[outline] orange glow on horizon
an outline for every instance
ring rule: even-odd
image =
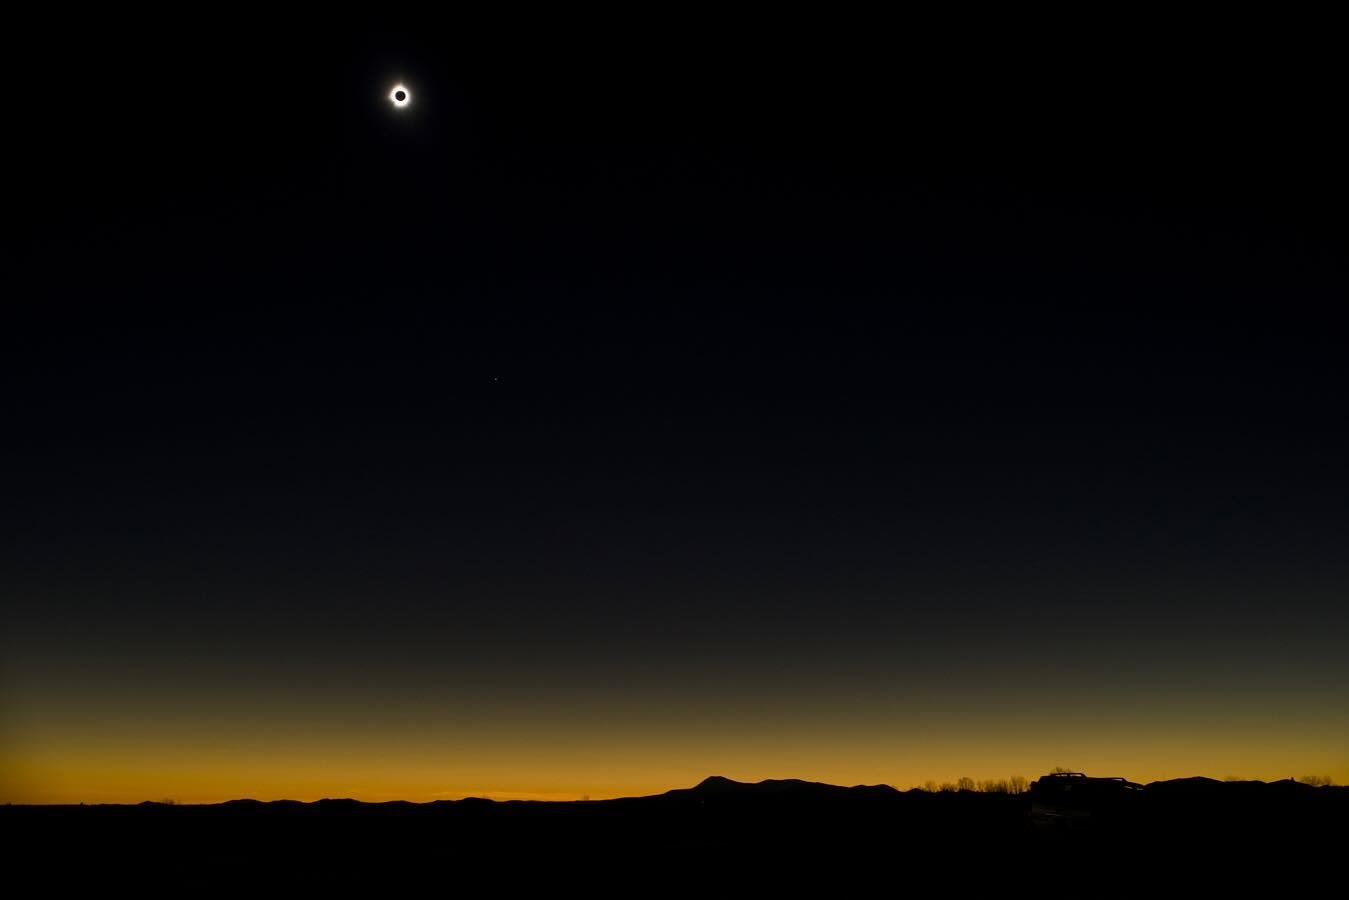
[[[1038,765],[1019,752],[998,761],[952,752],[945,762],[935,758],[899,768],[859,753],[830,765],[810,761],[804,748],[771,766],[754,767],[748,753],[739,761],[722,754],[704,764],[654,756],[625,765],[573,760],[567,766],[533,767],[527,758],[458,766],[384,754],[306,758],[297,754],[210,759],[210,754],[175,754],[52,747],[33,755],[3,754],[0,803],[126,803],[169,799],[181,803],[212,803],[235,799],[312,801],[327,798],[350,798],[370,802],[397,800],[420,802],[480,797],[496,800],[563,801],[649,795],[692,786],[711,774],[749,782],[770,778],[797,778],[843,785],[884,783],[902,789],[969,776],[976,780],[1005,778],[1016,773],[1032,780],[1059,764],[1099,775],[1119,775],[1141,782],[1199,775],[1270,780],[1314,774],[1331,776],[1337,784],[1349,781],[1349,770],[1328,765],[1328,759],[1294,761],[1279,753],[1247,753],[1224,768],[1204,764],[1204,747],[1164,763],[1137,752],[1148,765],[1130,765],[1126,751],[1104,747],[1056,755],[1048,754]]]
[[[712,774],[747,782],[792,777],[840,785],[887,784],[903,790],[929,782],[1038,777],[1056,766],[1143,782],[1199,775],[1266,780],[1318,775],[1349,784],[1349,718],[1326,715],[1341,694],[1337,680],[1278,683],[1259,670],[1221,680],[1172,677],[1128,682],[1112,672],[1079,671],[1073,684],[1057,687],[1033,673],[996,678],[833,673],[828,679],[631,678],[579,683],[520,677],[482,688],[465,679],[383,681],[328,677],[311,685],[284,680],[86,678],[29,664],[0,684],[0,803],[129,803],[170,798],[181,803],[346,797],[368,801],[488,798],[562,800],[650,795],[692,786]]]

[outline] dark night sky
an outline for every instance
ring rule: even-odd
[[[899,783],[1072,765],[1129,777],[1349,775],[1349,570],[1345,142],[1339,128],[1344,59],[1310,33],[1034,22],[793,30],[597,22],[582,42],[535,21],[532,34],[460,20],[365,25],[145,22],[18,23],[6,38],[1,365],[5,403],[0,529],[0,793],[17,800],[295,796],[602,795],[666,789],[711,773]],[[414,103],[395,112],[384,96],[403,80]]]

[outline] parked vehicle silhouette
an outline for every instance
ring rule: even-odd
[[[1055,772],[1041,777],[1030,784],[1031,818],[1036,824],[1075,827],[1118,819],[1133,811],[1143,796],[1143,786],[1120,777],[1090,777],[1080,772]]]

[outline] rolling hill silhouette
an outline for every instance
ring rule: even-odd
[[[1111,869],[1127,858],[1132,866],[1198,867],[1217,878],[1220,861],[1241,853],[1242,865],[1278,866],[1280,860],[1338,853],[1349,823],[1349,788],[1309,786],[1295,782],[1221,782],[1205,778],[1178,779],[1142,785],[1135,803],[1107,814],[1048,826],[1031,816],[1031,796],[994,793],[901,791],[887,785],[840,786],[789,778],[747,783],[713,775],[693,786],[648,796],[573,802],[484,799],[367,803],[344,797],[307,802],[242,799],[211,805],[166,804],[0,807],[5,833],[15,835],[12,858],[52,866],[56,872],[76,858],[81,866],[113,870],[149,853],[159,864],[192,876],[224,868],[239,874],[289,871],[324,860],[349,876],[381,877],[385,867],[482,866],[516,868],[578,864],[669,871],[754,868],[759,878],[787,878],[796,866],[855,871],[897,864],[946,865],[988,873],[1020,871],[1032,861],[1053,859],[1057,871]]]

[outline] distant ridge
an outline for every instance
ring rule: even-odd
[[[273,808],[312,808],[336,811],[360,808],[409,809],[494,806],[566,806],[583,802],[589,805],[713,796],[800,798],[899,798],[930,793],[918,788],[903,791],[886,784],[844,786],[800,779],[766,779],[755,782],[744,782],[712,774],[691,787],[672,789],[659,794],[581,801],[494,799],[482,796],[470,796],[455,800],[412,801],[404,800],[368,801],[338,797],[307,801],[284,799],[263,801],[253,798],[239,798],[212,804],[173,803],[164,801],[144,801],[133,804],[45,804],[51,806],[202,808],[207,807],[239,810]],[[1332,795],[1349,792],[1349,787],[1339,786],[1320,787],[1289,779],[1266,782],[1257,780],[1223,781],[1203,776],[1193,776],[1146,783],[1144,791],[1158,795],[1228,795],[1253,792],[1325,792]]]
[[[798,779],[767,779],[756,782],[739,782],[724,776],[714,775],[706,778],[693,787],[668,791],[663,796],[678,795],[692,793],[720,794],[799,795],[806,796],[876,794],[898,795],[902,792],[888,785],[858,785],[847,787]]]
[[[841,786],[798,779],[770,779],[749,783],[714,774],[688,787],[645,796],[592,801],[493,800],[481,797],[415,803],[400,801],[367,803],[350,798],[264,801],[248,798],[208,805],[157,803],[126,805],[1,806],[0,827],[21,839],[15,859],[55,855],[52,865],[95,859],[108,872],[151,847],[168,859],[188,861],[191,877],[233,865],[244,854],[252,854],[254,869],[322,864],[338,874],[368,862],[382,872],[431,859],[450,867],[489,860],[510,872],[546,857],[568,865],[581,858],[605,863],[647,859],[668,872],[703,864],[787,861],[764,869],[787,874],[801,861],[819,861],[835,874],[864,859],[886,864],[893,858],[950,860],[962,874],[972,859],[1003,861],[988,871],[1018,872],[1028,854],[1045,853],[1098,866],[1111,886],[1122,859],[1183,860],[1211,867],[1238,848],[1242,862],[1267,857],[1284,869],[1286,859],[1337,859],[1349,828],[1349,788],[1313,786],[1296,782],[1224,782],[1206,778],[1175,779],[1128,789],[1129,802],[1116,803],[1088,789],[1058,803],[1052,794],[906,790],[886,785]]]

